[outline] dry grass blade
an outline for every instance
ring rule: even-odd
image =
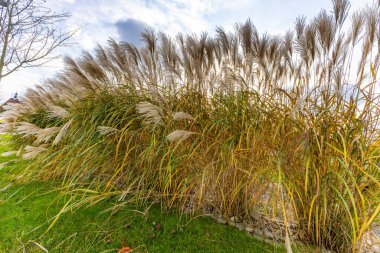
[[[69,112],[67,112],[67,110],[59,106],[54,105],[50,105],[49,108],[49,115],[52,117],[57,117],[63,119],[69,117]]]
[[[31,159],[35,158],[42,153],[47,151],[47,149],[43,147],[26,146],[24,149],[25,152],[22,154],[22,158],[25,159]]]
[[[35,145],[40,145],[40,144],[49,142],[50,140],[60,132],[61,128],[59,127],[52,127],[48,128],[42,129],[35,134],[36,138],[35,142]]]
[[[4,152],[0,155],[3,157],[7,157],[13,155],[17,155],[18,153],[18,151],[6,151],[8,152]]]
[[[105,136],[110,135],[117,134],[120,130],[117,129],[112,127],[102,126],[98,126],[97,129],[100,134]]]
[[[177,113],[173,113],[173,120],[177,121],[182,120],[188,120],[193,121],[194,119],[190,114],[183,112],[175,112]]]
[[[21,122],[16,125],[16,131],[20,134],[24,135],[26,137],[33,136],[37,134],[37,133],[41,131],[41,128],[31,123],[27,122]]]
[[[70,119],[69,121],[64,124],[58,133],[53,142],[52,145],[56,145],[61,141],[65,134],[68,129],[72,123],[73,121],[73,119]]]
[[[196,133],[184,130],[176,130],[167,135],[167,137],[166,137],[169,142],[182,141],[186,139],[195,134]]]
[[[159,107],[148,102],[141,102],[137,104],[136,108],[139,114],[141,114],[144,119],[145,117],[146,122],[156,125],[156,124],[159,125],[163,123],[163,110]]]

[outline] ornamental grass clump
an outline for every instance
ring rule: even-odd
[[[289,239],[291,229],[292,238],[340,252],[360,251],[362,239],[373,223],[379,221],[380,203],[380,163],[378,72],[380,64],[380,6],[376,4],[359,10],[348,16],[349,2],[344,0],[333,0],[333,12],[322,11],[308,23],[302,16],[296,20],[294,29],[280,36],[259,33],[250,20],[235,26],[234,32],[227,32],[218,27],[214,37],[202,32],[200,36],[179,34],[175,38],[147,29],[141,36],[145,46],[139,48],[132,44],[110,40],[106,46],[97,46],[94,56],[86,52],[78,59],[65,58],[66,66],[62,73],[28,92],[19,105],[8,107],[1,125],[4,132],[13,133],[13,143],[16,149],[23,148],[25,158],[35,158],[31,166],[25,170],[25,176],[61,180],[65,190],[74,195],[83,195],[78,205],[117,195],[120,200],[143,202],[159,201],[166,208],[176,207],[187,212],[206,212],[218,217],[233,218],[256,229],[264,219],[280,225],[280,237]]]

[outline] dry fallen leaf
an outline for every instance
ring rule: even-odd
[[[128,253],[133,251],[133,249],[129,247],[123,247],[116,252],[118,253]]]

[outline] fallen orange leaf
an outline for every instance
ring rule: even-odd
[[[124,247],[120,249],[116,252],[119,253],[128,253],[133,251],[133,249],[129,247]]]

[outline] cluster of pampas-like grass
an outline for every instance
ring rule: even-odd
[[[65,58],[66,67],[60,74],[28,92],[22,99],[20,104],[9,106],[5,112],[1,126],[4,132],[13,134],[13,146],[24,149],[23,157],[35,159],[25,173],[26,178],[60,179],[71,194],[83,194],[80,205],[118,194],[120,200],[137,201],[160,201],[164,207],[176,207],[189,212],[201,211],[224,217],[233,217],[247,223],[255,217],[270,217],[283,220],[285,232],[291,227],[296,231],[296,239],[340,252],[360,251],[362,238],[378,217],[380,210],[380,161],[378,75],[380,63],[380,3],[365,7],[348,16],[350,4],[345,0],[333,0],[333,12],[322,11],[308,23],[302,16],[296,20],[295,28],[282,36],[260,34],[250,21],[237,25],[232,33],[217,27],[215,37],[204,33],[199,36],[178,34],[174,39],[150,29],[140,35],[145,45],[139,48],[132,44],[110,39],[105,47],[97,46],[95,56],[85,52],[79,59]]]

